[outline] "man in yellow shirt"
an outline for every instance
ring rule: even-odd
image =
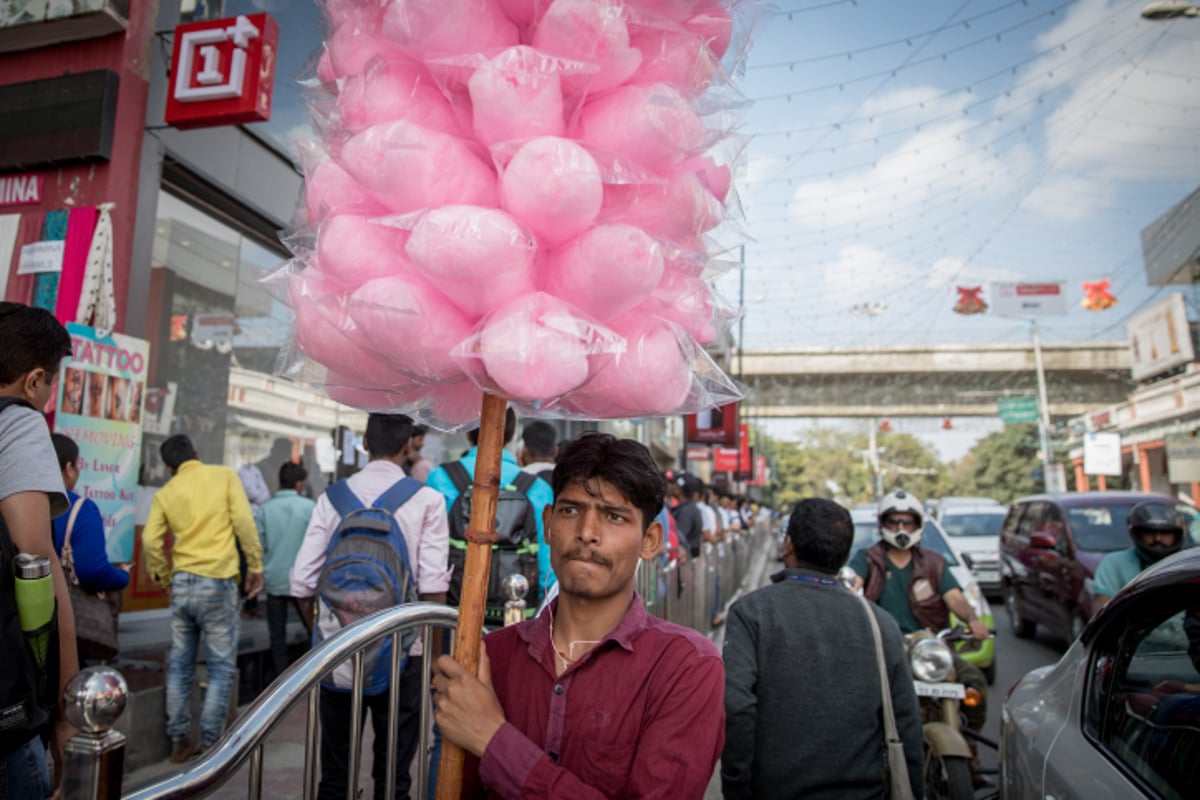
[[[204,633],[208,682],[200,722],[200,752],[213,745],[220,736],[236,669],[240,602],[238,588],[239,562],[235,536],[247,560],[246,597],[255,597],[263,588],[262,550],[247,496],[234,469],[201,463],[189,438],[181,434],[168,438],[160,447],[161,457],[174,477],[155,494],[142,536],[149,574],[158,584],[169,588],[172,617],[172,644],[169,656],[166,692],[167,732],[172,742],[171,761],[185,762],[197,749],[190,735],[191,725],[189,700],[195,676],[195,659],[200,633]],[[167,529],[175,535],[170,565],[162,547]]]

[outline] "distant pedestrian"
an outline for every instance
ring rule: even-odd
[[[435,465],[420,453],[424,445],[427,427],[419,425],[414,425],[413,432],[409,442],[403,467],[408,475],[423,482],[427,479]]]
[[[773,584],[746,595],[731,607],[724,644],[726,732],[721,762],[722,789],[726,800],[749,798],[878,798],[886,796],[885,745],[879,672],[874,641],[863,602],[834,578],[848,558],[855,530],[849,512],[830,500],[809,499],[798,502],[788,524],[782,555],[786,569],[772,577]],[[902,638],[894,618],[874,604],[869,604],[881,634],[893,707],[914,797],[922,797],[922,726]]]
[[[256,597],[263,587],[262,551],[250,506],[237,474],[226,466],[202,464],[189,437],[179,434],[170,437],[160,445],[160,456],[173,477],[154,495],[142,538],[149,576],[159,585],[169,588],[172,630],[166,690],[167,733],[172,742],[171,761],[183,762],[197,750],[191,738],[190,697],[195,677],[196,652],[201,633],[205,640],[208,684],[200,720],[200,751],[212,746],[221,735],[236,672],[239,627],[238,544],[249,565],[244,587],[247,597]],[[169,567],[163,544],[168,529],[175,535]]]
[[[310,521],[316,502],[301,495],[308,476],[305,467],[289,461],[281,465],[279,472],[279,490],[274,497],[262,504],[254,514],[263,551],[263,566],[265,589],[267,596],[267,618],[273,666],[276,677],[288,667],[287,623],[289,608],[295,607],[306,627],[310,628],[310,614],[291,593],[290,574]]]
[[[518,463],[524,471],[534,474],[550,484],[557,454],[557,432],[551,423],[540,420],[534,420],[525,425],[522,434],[523,445],[517,457]]]

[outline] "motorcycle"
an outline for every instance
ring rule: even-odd
[[[905,642],[918,699],[925,745],[924,776],[927,798],[939,800],[970,800],[975,797],[976,778],[996,771],[980,769],[971,740],[993,747],[997,746],[967,725],[968,715],[984,717],[986,698],[981,688],[964,684],[958,675],[952,644],[972,638],[971,631],[960,626],[937,632],[921,631],[905,635]]]

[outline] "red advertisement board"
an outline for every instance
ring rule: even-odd
[[[718,447],[713,449],[713,469],[717,472],[734,472],[736,480],[746,480],[750,479],[753,462],[752,450],[749,445],[748,424],[741,424],[738,428],[739,434],[737,447]]]
[[[685,415],[686,438],[689,443],[719,444],[733,446],[737,443],[738,404],[736,402],[695,414]]]
[[[263,121],[270,119],[279,25],[266,13],[184,24],[176,27],[171,68],[171,79],[164,117],[167,124],[180,128],[194,128]]]

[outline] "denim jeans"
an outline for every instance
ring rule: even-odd
[[[238,651],[239,599],[237,578],[215,579],[184,572],[175,572],[170,591],[172,643],[169,656],[166,692],[167,734],[172,741],[190,739],[191,720],[189,701],[195,677],[195,663],[200,634],[204,634],[208,683],[200,719],[201,746],[209,747],[220,737],[234,679]]]
[[[50,783],[46,758],[46,750],[40,737],[34,736],[30,740],[7,753],[0,755],[0,798],[43,798],[49,796],[52,788]]]

